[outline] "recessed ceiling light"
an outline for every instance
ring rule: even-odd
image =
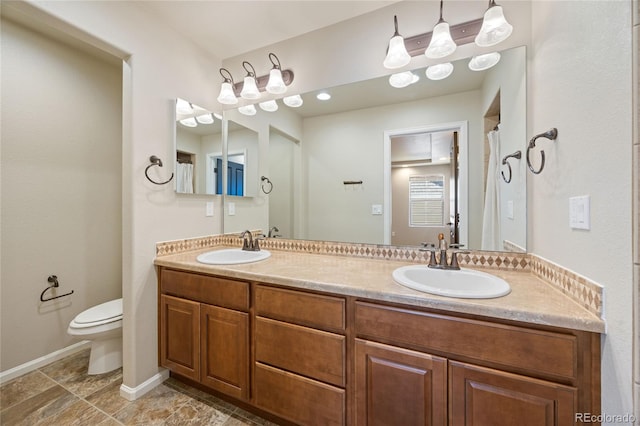
[[[323,100],[323,101],[331,99],[331,95],[329,93],[325,92],[321,92],[317,95],[317,99],[319,100]]]

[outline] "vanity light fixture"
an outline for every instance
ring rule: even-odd
[[[391,39],[390,39],[386,57],[383,62],[383,66],[388,69],[396,69],[401,68],[410,63],[411,58],[405,46],[404,38],[398,33],[398,23],[397,16],[394,16],[394,23],[395,31]]]
[[[197,125],[196,119],[194,117],[190,117],[188,118],[187,118],[180,120],[180,123],[187,127],[196,127]]]
[[[277,56],[273,53],[269,53],[269,59],[273,65],[273,67],[270,72],[269,79],[266,86],[266,91],[272,94],[282,94],[286,92],[287,88],[283,79],[280,62]]]
[[[451,54],[456,50],[457,46],[453,40],[450,31],[449,24],[443,20],[442,14],[443,6],[443,0],[440,0],[440,18],[433,30],[431,40],[425,52],[426,57],[436,59],[445,57]]]
[[[331,99],[331,95],[329,93],[325,92],[319,92],[316,97],[317,97],[318,101],[319,100],[325,101]]]
[[[513,28],[507,21],[504,15],[502,7],[496,4],[494,0],[489,0],[489,6],[486,12],[485,12],[481,28],[475,39],[476,44],[481,47],[487,47],[495,45],[505,40],[511,35]]]
[[[244,82],[243,87],[241,93],[241,98],[252,100],[260,98],[260,93],[257,86],[256,75],[254,67],[247,61],[243,61],[242,65],[245,70],[247,74],[244,78]],[[250,67],[250,69],[246,67]]]
[[[211,124],[215,122],[211,113],[205,113],[207,114],[202,114],[195,117],[196,121],[201,124]]]
[[[221,67],[219,71],[224,80],[221,86],[219,95],[217,99],[219,103],[227,105],[233,105],[239,103],[235,93],[233,88],[234,84],[233,78],[231,74],[228,70]],[[224,71],[227,75],[223,74]]]
[[[213,116],[216,118],[220,120],[222,120],[222,118],[223,118],[221,114],[217,113],[216,114],[214,111]]]
[[[299,94],[298,94],[286,97],[283,98],[283,100],[284,104],[290,107],[296,108],[302,106],[303,104],[303,100]]]
[[[178,114],[185,115],[193,114],[193,109],[190,103],[184,99],[178,98],[176,104],[176,111]]]
[[[429,79],[434,80],[441,80],[446,78],[452,73],[454,68],[451,63],[443,63],[439,64],[430,66],[426,69],[426,75]]]
[[[238,108],[238,110],[241,114],[245,115],[250,116],[256,115],[257,110],[253,104],[248,105],[244,106]]]
[[[276,101],[274,100],[270,100],[259,103],[260,108],[265,111],[270,112],[274,112],[278,110],[278,106]]]
[[[501,57],[500,52],[492,52],[489,53],[472,57],[468,65],[469,69],[473,71],[482,71],[488,69],[492,67],[498,63]]]
[[[415,83],[419,81],[419,77],[411,71],[407,71],[393,74],[389,77],[389,83],[392,87],[399,88],[403,88]]]

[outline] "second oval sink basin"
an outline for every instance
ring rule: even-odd
[[[502,279],[493,275],[479,271],[467,269],[455,270],[446,270],[430,268],[422,264],[401,267],[393,271],[393,280],[402,285],[420,291],[443,296],[462,298],[493,298],[505,296],[510,293],[511,289],[508,283]]]
[[[197,261],[201,263],[216,265],[224,265],[250,263],[260,261],[266,259],[272,255],[268,250],[252,251],[248,251],[240,249],[223,249],[221,250],[216,250],[204,253],[198,256],[197,257]]]

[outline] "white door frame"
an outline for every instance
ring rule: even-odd
[[[458,132],[459,160],[459,170],[458,191],[460,195],[458,202],[460,216],[459,231],[460,243],[464,245],[463,247],[468,247],[468,225],[469,221],[468,196],[468,121],[460,121],[456,122],[445,123],[401,129],[384,131],[384,196],[383,200],[384,208],[384,244],[391,244],[392,205],[391,182],[391,137],[420,133],[429,133],[445,131],[454,131]]]

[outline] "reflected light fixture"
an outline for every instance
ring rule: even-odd
[[[243,61],[242,65],[245,70],[247,74],[244,78],[244,82],[242,90],[240,94],[242,98],[252,100],[260,98],[260,93],[257,86],[256,75],[254,67],[247,61]],[[250,69],[246,67],[250,67]]]
[[[404,39],[398,32],[398,23],[397,16],[394,16],[394,20],[395,32],[391,39],[390,39],[386,57],[383,62],[383,66],[388,69],[395,69],[403,67],[410,62],[411,58],[405,46]]]
[[[221,86],[219,95],[217,99],[219,103],[227,105],[233,105],[238,103],[238,100],[236,96],[233,88],[234,84],[232,76],[228,70],[221,67],[219,71],[224,80]],[[223,74],[225,71],[227,75]]]
[[[238,110],[241,114],[251,116],[255,115],[257,111],[254,105],[252,104],[244,106],[238,108]]]
[[[180,123],[187,127],[196,127],[197,125],[196,119],[194,117],[190,117],[185,119],[180,120]]]
[[[403,88],[415,83],[419,81],[419,77],[411,71],[405,71],[405,72],[393,74],[389,77],[389,83],[392,87],[399,88]]]
[[[278,106],[276,101],[274,100],[270,100],[259,103],[260,108],[265,111],[270,112],[274,112],[278,110]]]
[[[489,6],[484,15],[482,26],[475,39],[476,44],[481,47],[487,47],[495,45],[505,40],[511,35],[513,28],[507,21],[504,15],[502,7],[496,4],[494,0],[489,0]]]
[[[438,22],[434,28],[432,33],[432,37],[428,47],[425,51],[425,55],[429,58],[437,59],[442,58],[451,54],[456,50],[457,46],[453,40],[450,31],[449,24],[443,20],[442,14],[443,6],[443,0],[440,0],[440,17]]]
[[[469,69],[473,71],[482,71],[488,69],[492,67],[498,63],[501,57],[500,52],[492,52],[489,53],[472,57],[468,65]]]
[[[283,99],[284,104],[290,107],[294,107],[295,108],[299,107],[303,105],[303,101],[300,95],[296,94],[291,96],[285,97]]]
[[[185,115],[193,114],[193,109],[190,103],[187,101],[183,99],[179,98],[177,98],[176,105],[176,111],[178,114]]]
[[[273,65],[273,67],[270,72],[269,79],[266,86],[266,91],[272,94],[282,94],[286,92],[287,88],[283,79],[280,62],[276,55],[272,53],[269,53],[269,59]]]
[[[446,78],[452,73],[454,68],[451,63],[443,63],[439,64],[430,66],[426,69],[426,75],[429,79],[434,80],[441,80]]]
[[[325,92],[319,92],[316,97],[317,97],[318,101],[319,100],[325,101],[331,99],[331,95],[329,93]]]
[[[212,124],[214,121],[212,114],[208,113],[204,113],[206,114],[203,114],[196,116],[196,121],[201,124]]]

